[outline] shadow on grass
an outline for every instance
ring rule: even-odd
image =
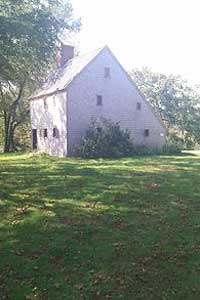
[[[157,299],[198,299],[200,282],[198,274],[199,268],[200,223],[198,214],[200,189],[199,184],[199,159],[188,157],[149,157],[115,160],[99,160],[57,159],[44,156],[12,156],[12,160],[1,160],[0,189],[1,244],[0,269],[4,271],[0,277],[1,291],[5,299],[70,299]]]

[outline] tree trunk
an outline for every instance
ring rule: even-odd
[[[18,125],[20,125],[20,121],[19,124],[14,124],[12,120],[12,118],[9,118],[7,122],[5,123],[4,136],[4,152],[6,153],[11,152],[15,150],[14,137],[15,131]]]
[[[9,152],[10,148],[9,143],[9,123],[6,116],[6,112],[4,112],[4,152]]]
[[[5,129],[4,142],[4,152],[6,153],[11,151],[11,138],[10,133],[6,125]]]
[[[14,142],[14,137],[15,129],[14,125],[12,128],[11,126],[10,135],[10,141],[9,145],[10,151],[15,151],[16,149]]]
[[[4,152],[10,152],[14,150],[15,150],[14,143],[14,135],[16,127],[22,122],[20,121],[16,121],[16,113],[22,99],[22,96],[25,85],[25,79],[20,85],[18,95],[16,99],[13,102],[11,106],[9,111],[7,111],[7,108],[5,96],[3,93],[2,87],[0,84],[0,91],[3,102],[4,116]]]

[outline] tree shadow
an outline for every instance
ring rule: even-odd
[[[38,155],[28,158],[24,156],[2,161],[0,167],[0,180],[1,184],[0,199],[2,220],[1,227],[1,248],[0,267],[4,274],[0,276],[0,283],[5,299],[64,299],[120,299],[121,295],[125,299],[153,299],[165,297],[169,299],[178,299],[197,296],[199,292],[199,282],[197,275],[199,235],[199,220],[198,216],[200,188],[198,183],[200,178],[198,159],[174,157],[154,157],[114,160],[100,160],[58,159]],[[183,285],[191,287],[189,289],[179,289]]]

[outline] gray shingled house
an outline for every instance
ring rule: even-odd
[[[98,118],[103,117],[119,123],[123,129],[128,129],[135,145],[160,148],[165,144],[166,134],[166,130],[161,121],[155,114],[151,107],[110,50],[107,46],[84,55],[74,57],[74,48],[71,46],[63,45],[59,61],[60,65],[56,72],[52,74],[41,89],[32,97],[30,102],[32,134],[32,145],[34,150],[41,152],[46,152],[51,155],[60,156],[72,156],[85,133],[92,118]]]

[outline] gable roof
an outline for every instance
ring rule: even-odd
[[[34,100],[39,99],[43,97],[48,96],[61,92],[66,89],[69,84],[73,81],[76,76],[80,74],[87,65],[94,60],[97,55],[99,55],[102,50],[107,49],[114,60],[116,62],[131,84],[136,90],[145,103],[146,103],[151,111],[157,119],[162,127],[167,132],[166,126],[161,118],[154,110],[149,102],[144,95],[140,90],[131,77],[117,59],[109,48],[108,46],[104,46],[88,53],[75,57],[71,59],[67,62],[60,68],[52,73],[39,91],[36,92],[29,100]]]
[[[106,47],[101,47],[103,48],[100,48],[90,52],[83,55],[78,56],[71,59],[60,68],[51,74],[43,85],[41,89],[34,94],[31,98],[31,100],[37,99],[48,95],[51,95],[57,92],[63,91],[73,80],[98,54]]]

